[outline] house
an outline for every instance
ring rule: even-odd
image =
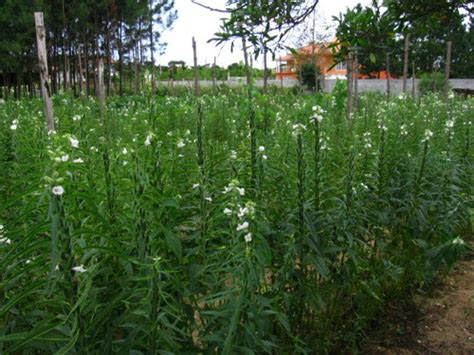
[[[344,62],[336,64],[332,48],[329,46],[335,42],[324,42],[320,43],[314,43],[297,49],[295,52],[287,54],[278,58],[277,61],[278,65],[275,71],[275,75],[277,79],[284,79],[286,78],[297,79],[299,67],[304,63],[309,63],[314,62],[318,67],[320,72],[324,77],[326,79],[346,79],[347,73],[346,63]],[[373,75],[381,79],[386,79],[386,72],[380,72]],[[358,78],[366,78],[367,76],[360,74]]]

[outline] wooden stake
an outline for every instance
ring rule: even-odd
[[[213,67],[212,71],[213,87],[214,89],[216,86],[216,57],[214,57]]]
[[[358,49],[355,49],[354,59],[353,64],[353,77],[354,93],[354,97],[353,101],[354,111],[357,115],[358,101],[358,78],[359,74],[358,57]]]
[[[199,72],[197,58],[197,52],[195,39],[196,38],[192,37],[193,58],[194,64],[194,87],[195,95],[198,96],[199,94]]]
[[[446,60],[445,69],[444,88],[444,97],[446,101],[448,97],[449,87],[450,65],[451,63],[451,47],[452,43],[453,42],[449,41],[445,44],[447,45],[446,50]]]
[[[103,111],[105,107],[105,95],[104,74],[104,65],[102,57],[101,59],[100,57],[98,65],[97,82],[98,82],[97,89],[97,94],[99,101],[102,112]]]
[[[34,12],[36,31],[37,38],[38,56],[40,76],[41,89],[44,105],[44,110],[47,122],[48,131],[54,131],[55,129],[54,116],[53,107],[50,95],[51,90],[50,89],[49,76],[48,72],[47,57],[44,26],[43,13],[41,12]]]
[[[348,95],[347,100],[347,118],[350,122],[352,120],[353,100],[353,92],[352,94],[353,88],[352,89],[353,79],[353,74],[352,70],[353,70],[352,54],[353,53],[349,52],[347,62],[347,91]]]
[[[390,56],[388,52],[386,55],[386,80],[387,84],[386,88],[387,102],[390,98]]]
[[[403,68],[402,85],[402,90],[405,95],[407,91],[407,84],[408,68],[409,52],[410,40],[410,36],[408,32],[405,36],[404,51],[404,64]]]
[[[416,89],[415,84],[416,86],[415,75],[416,75],[415,70],[415,63],[416,62],[412,61],[412,97],[415,98],[416,93]]]

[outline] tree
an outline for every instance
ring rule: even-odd
[[[146,48],[154,48],[148,52],[150,56],[154,55],[156,49],[161,50],[160,33],[171,26],[176,17],[173,0],[45,0],[41,1],[21,0],[5,0],[0,3],[0,25],[2,29],[2,35],[0,39],[0,70],[6,85],[11,86],[16,81],[19,87],[24,79],[29,83],[35,78],[35,65],[36,61],[33,13],[39,11],[44,13],[52,88],[55,93],[62,85],[65,89],[69,86],[65,79],[71,77],[71,84],[76,84],[79,76],[79,61],[87,82],[87,90],[93,87],[96,64],[99,58],[105,58],[108,90],[112,81],[113,65],[113,57],[118,58],[121,92],[125,65],[135,57],[139,59],[141,65],[145,62]]]
[[[346,10],[346,13],[334,18],[338,24],[336,32],[337,41],[332,46],[335,53],[336,61],[341,62],[345,61],[348,55],[349,51],[357,50],[361,73],[369,76],[374,76],[379,72],[385,70],[385,60],[387,52],[393,52],[396,44],[395,37],[395,26],[388,12],[383,12],[380,4],[374,0],[371,7],[362,7],[359,3],[355,8]]]

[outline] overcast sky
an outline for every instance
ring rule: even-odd
[[[209,11],[194,4],[189,0],[175,0],[175,6],[178,13],[178,18],[175,22],[172,29],[162,35],[163,40],[168,44],[165,54],[156,59],[156,63],[165,65],[172,60],[183,60],[189,65],[193,64],[192,53],[191,40],[194,35],[197,43],[198,61],[200,65],[214,62],[213,61],[216,56],[217,65],[226,66],[232,63],[242,61],[242,55],[239,48],[235,48],[233,54],[230,49],[230,46],[216,47],[214,43],[206,43],[219,30],[223,14]],[[327,20],[330,24],[332,16],[337,16],[340,12],[344,12],[347,7],[353,7],[359,2],[365,5],[369,4],[371,0],[320,0],[317,9],[317,16]],[[220,8],[225,8],[225,4],[226,0],[200,0],[200,2],[213,7]],[[261,66],[260,61],[256,61],[255,66]]]

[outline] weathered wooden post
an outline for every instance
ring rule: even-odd
[[[197,58],[197,52],[195,39],[196,38],[192,37],[193,58],[194,64],[194,91],[196,96],[200,95],[199,94],[199,72]]]
[[[37,39],[38,55],[40,77],[41,91],[43,99],[44,105],[44,110],[47,122],[48,131],[54,131],[55,129],[54,116],[53,107],[50,95],[50,87],[48,70],[47,59],[45,36],[44,21],[42,12],[34,12]]]
[[[347,118],[350,122],[352,120],[353,100],[353,86],[352,88],[353,82],[353,63],[352,54],[349,50],[347,61],[347,91],[348,95],[347,100]]]
[[[97,80],[98,83],[97,88],[97,94],[99,101],[102,114],[105,108],[105,95],[104,74],[104,65],[102,57],[101,59],[100,57],[98,65]]]
[[[416,76],[415,67],[415,63],[416,62],[412,61],[412,97],[415,98],[416,94],[416,81],[415,74]]]
[[[353,65],[352,63],[353,68],[352,72],[353,72],[352,76],[353,84],[353,97],[354,95],[353,104],[353,108],[356,113],[357,113],[358,103],[358,79],[359,75],[358,54],[358,47],[354,47]]]
[[[214,59],[212,71],[213,88],[214,90],[216,86],[216,80],[217,82],[216,75],[216,57],[214,57]]]
[[[444,98],[446,101],[448,97],[449,87],[450,65],[451,63],[451,47],[452,43],[453,42],[449,41],[445,44],[447,45],[446,50],[446,61],[445,68],[444,87]]]
[[[404,64],[403,69],[402,86],[402,90],[405,95],[407,92],[407,84],[408,68],[409,52],[410,40],[410,36],[408,32],[405,36],[404,51]]]
[[[386,55],[386,81],[387,83],[386,88],[387,102],[390,98],[390,52],[387,52]]]

